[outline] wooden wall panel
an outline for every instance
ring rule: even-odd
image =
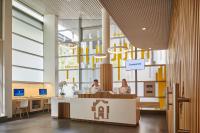
[[[112,64],[101,64],[100,67],[100,80],[101,88],[105,91],[112,91],[113,87],[113,75],[112,68]]]
[[[190,129],[192,133],[200,133],[200,76],[199,78],[200,72],[200,0],[173,0],[173,7],[170,32],[168,56],[168,64],[167,68],[168,80],[167,78],[169,89],[173,89],[173,84],[178,83],[180,86],[180,94],[184,97],[191,98],[191,103],[185,103],[180,106],[181,111],[179,112],[181,116],[180,117],[180,127],[184,129]],[[172,119],[170,114],[168,120],[171,120],[169,127],[173,124]]]

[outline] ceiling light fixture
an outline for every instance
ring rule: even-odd
[[[71,49],[73,49],[77,48],[78,44],[78,42],[66,42],[64,43],[60,42],[60,45],[63,45]]]
[[[143,27],[142,30],[144,31],[148,28],[145,27]]]
[[[73,41],[69,42],[66,42],[62,43],[62,42],[59,44],[64,45],[67,47],[72,49],[76,49],[77,48],[79,43],[75,41],[73,40],[75,40],[74,37],[74,33],[72,31],[72,39],[71,40]]]
[[[110,47],[108,50],[109,53],[114,54],[119,54],[128,52],[129,48],[128,50],[128,47],[124,46],[116,46],[114,47]]]
[[[93,56],[97,59],[102,59],[107,57],[107,55],[105,54],[97,54]]]

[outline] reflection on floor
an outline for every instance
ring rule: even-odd
[[[52,133],[167,133],[167,130],[165,116],[160,114],[143,114],[140,121],[140,125],[137,127],[130,127],[122,126],[110,125],[95,123],[80,122],[67,120],[62,120],[52,119],[49,114],[37,114],[28,119],[25,119],[19,120],[3,123],[0,124],[0,133]]]

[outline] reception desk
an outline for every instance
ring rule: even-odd
[[[68,106],[69,109],[65,109],[69,114],[70,119],[74,120],[89,121],[118,124],[132,125],[136,125],[139,123],[140,115],[138,106],[138,102],[137,98],[133,95],[125,95],[113,94],[103,93],[99,93],[97,94],[82,94],[77,98],[62,98],[56,97],[52,98],[51,105],[52,111],[51,116],[54,117],[59,117],[59,103],[67,103],[71,106]]]

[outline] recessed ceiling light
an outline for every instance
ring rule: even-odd
[[[146,29],[146,27],[143,27],[142,30],[145,31]]]

